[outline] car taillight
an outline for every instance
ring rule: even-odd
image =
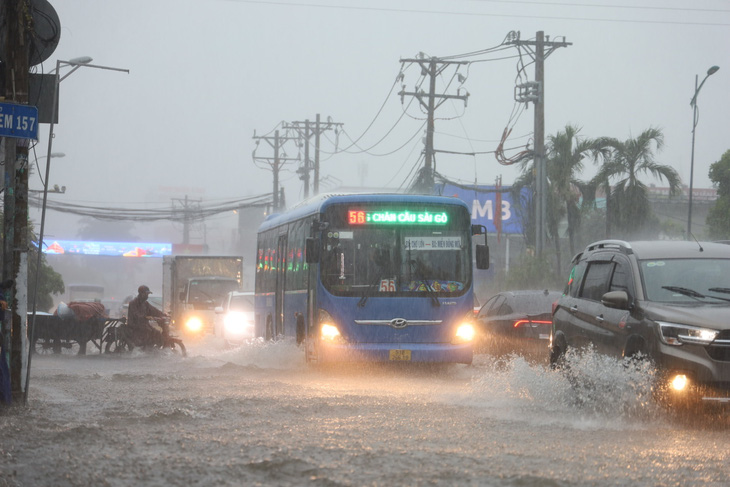
[[[543,320],[518,320],[513,324],[514,328],[520,327],[520,326],[536,324],[538,325],[543,324],[552,324],[552,322],[551,321]]]

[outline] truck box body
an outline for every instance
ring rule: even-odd
[[[163,256],[163,308],[171,317],[173,326],[185,334],[208,333],[213,331],[215,312],[215,307],[220,306],[225,295],[231,291],[241,290],[243,271],[243,258],[238,256],[183,255]]]

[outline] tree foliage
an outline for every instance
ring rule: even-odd
[[[579,136],[580,128],[568,124],[564,130],[548,137],[546,156],[546,168],[548,181],[546,215],[546,234],[552,241],[555,249],[556,269],[559,274],[562,270],[560,239],[566,235],[560,235],[561,221],[567,220],[567,232],[571,255],[575,254],[577,238],[583,219],[583,215],[595,207],[596,184],[591,181],[584,181],[579,178],[584,169],[584,160],[591,158],[595,160],[606,156],[608,149],[601,144],[602,140],[587,139]],[[513,184],[513,198],[518,195],[523,187],[534,187],[536,171],[533,164],[523,163],[521,176]],[[535,241],[534,208],[534,200],[521,209],[520,214],[523,218],[523,226],[527,231],[528,242],[533,245]]]
[[[714,162],[710,167],[709,176],[711,180],[717,188],[718,198],[710,209],[706,221],[709,228],[709,236],[711,239],[722,240],[730,239],[730,149],[722,155],[719,161]]]
[[[53,305],[53,300],[52,295],[57,295],[65,293],[65,286],[61,275],[54,270],[46,261],[45,255],[41,254],[41,259],[40,274],[38,277],[38,290],[36,298],[36,309],[39,311],[49,311]],[[29,219],[28,225],[29,241],[32,242],[28,254],[28,310],[32,311],[36,279],[36,272],[38,265],[38,239],[32,230],[33,226]],[[0,238],[4,239],[3,216],[2,211],[0,211]]]
[[[593,182],[607,190],[607,224],[611,226],[607,233],[619,235],[625,238],[633,238],[647,235],[649,228],[653,228],[652,232],[656,233],[658,224],[653,215],[649,201],[647,186],[638,178],[642,175],[648,174],[661,180],[666,180],[669,185],[670,196],[679,195],[681,188],[680,177],[673,167],[656,162],[654,155],[662,150],[664,143],[664,137],[660,129],[649,128],[636,137],[622,141],[614,138],[603,138],[596,141],[610,150]]]

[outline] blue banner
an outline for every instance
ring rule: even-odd
[[[497,203],[497,194],[495,186],[477,186],[468,188],[444,183],[436,186],[437,194],[456,197],[467,203],[471,210],[471,216],[472,224],[484,225],[489,233],[498,233],[495,224],[495,214]],[[501,187],[501,202],[502,234],[523,234],[522,222],[509,187]],[[522,206],[526,208],[533,192],[528,188],[523,188],[520,197],[522,201]]]

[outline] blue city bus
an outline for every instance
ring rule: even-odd
[[[258,229],[255,289],[255,335],[269,340],[292,336],[304,348],[307,362],[374,361],[393,361],[471,363],[473,355],[473,285],[472,236],[484,233],[484,226],[472,226],[468,205],[452,197],[397,194],[344,194],[315,196],[284,213],[269,216]],[[474,253],[477,268],[487,268],[489,259],[487,244],[478,244]]]

